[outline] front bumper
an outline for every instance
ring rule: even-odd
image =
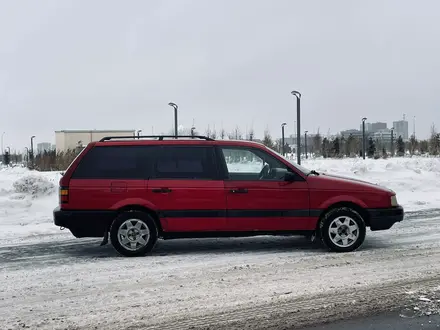
[[[103,237],[105,232],[109,230],[110,225],[117,214],[115,211],[104,211],[76,210],[61,210],[60,207],[56,207],[53,211],[54,223],[56,226],[68,228],[76,238],[85,237]]]
[[[395,223],[403,220],[404,216],[404,210],[402,206],[395,207],[382,209],[368,209],[370,217],[369,221],[370,227],[372,231],[386,230],[391,228]]]

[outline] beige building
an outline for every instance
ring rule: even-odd
[[[98,141],[104,137],[109,136],[131,136],[135,135],[135,130],[63,130],[59,131],[55,131],[56,151],[59,152],[77,148],[78,147],[82,147],[93,141]]]

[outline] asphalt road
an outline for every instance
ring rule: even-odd
[[[301,330],[420,330],[436,330],[440,329],[440,315],[415,317],[413,318],[405,318],[400,316],[398,312],[397,313],[382,315],[372,317],[341,321],[329,324],[305,328]]]

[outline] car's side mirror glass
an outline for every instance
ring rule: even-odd
[[[296,181],[296,177],[294,173],[290,172],[286,172],[284,178],[284,180],[288,182],[292,182]]]

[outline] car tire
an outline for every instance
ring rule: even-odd
[[[127,211],[119,214],[114,220],[110,228],[110,236],[111,242],[116,251],[122,255],[128,257],[142,256],[151,251],[154,247],[158,238],[158,232],[157,227],[152,217],[147,213],[139,211]]]
[[[364,242],[366,234],[366,226],[365,222],[359,213],[352,209],[347,207],[331,209],[323,218],[320,224],[320,234],[323,242],[331,251],[338,252],[352,252],[359,248]]]

